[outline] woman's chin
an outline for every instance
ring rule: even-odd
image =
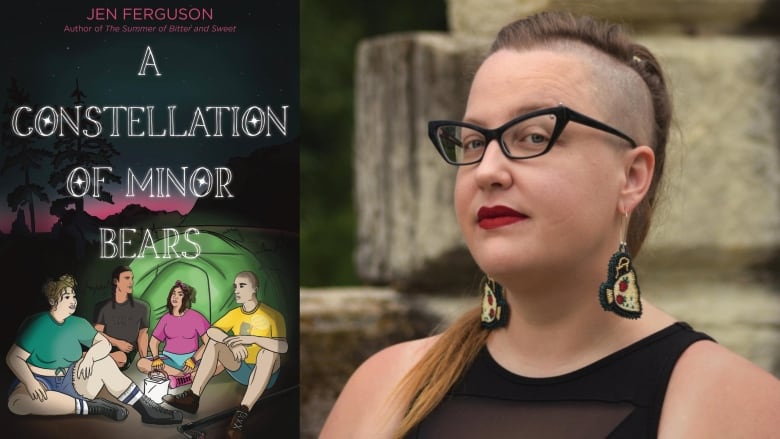
[[[480,258],[475,258],[481,270],[492,277],[499,277],[507,275],[516,275],[521,272],[531,269],[535,264],[522,255],[508,256],[486,255],[488,256]]]

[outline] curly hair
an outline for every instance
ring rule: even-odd
[[[47,297],[47,302],[53,306],[60,301],[63,292],[67,287],[74,288],[76,284],[75,278],[70,274],[63,274],[56,280],[51,280],[45,283],[42,288],[42,293]]]

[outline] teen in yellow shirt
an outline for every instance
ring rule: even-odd
[[[258,278],[253,272],[245,271],[237,274],[234,283],[234,292],[237,303],[242,306],[232,310],[212,325],[207,332],[210,339],[205,348],[198,373],[195,377],[191,389],[178,395],[167,395],[163,398],[168,404],[191,413],[197,412],[201,393],[212,376],[224,367],[235,380],[248,386],[238,409],[230,422],[227,437],[233,439],[242,437],[242,426],[249,412],[265,390],[275,384],[280,367],[280,354],[287,352],[286,330],[283,316],[277,311],[265,304],[259,303],[257,298]]]

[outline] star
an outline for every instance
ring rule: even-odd
[[[78,176],[76,180],[74,180],[74,183],[80,187],[81,187],[84,182],[85,184],[85,181],[80,178],[82,177]]]
[[[206,185],[206,181],[204,177],[200,177],[202,178],[197,179],[197,183],[198,182],[200,186],[202,186]]]
[[[48,116],[46,116],[46,117],[42,119],[46,127],[53,124],[51,118]]]
[[[257,124],[259,121],[260,123],[260,119],[258,119],[253,115],[251,119],[248,122],[252,124],[255,128]]]

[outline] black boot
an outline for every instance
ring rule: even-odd
[[[160,425],[179,424],[182,422],[182,416],[181,412],[169,410],[161,407],[161,406],[150,399],[145,394],[132,406],[137,410],[141,416],[143,423]]]
[[[243,439],[243,432],[244,424],[249,415],[249,410],[247,406],[241,405],[236,411],[233,416],[229,424],[228,429],[226,433],[226,437],[230,439]]]
[[[112,403],[102,398],[97,398],[93,400],[86,400],[86,404],[88,409],[88,415],[101,415],[117,421],[122,421],[127,417],[128,413],[125,408],[117,404]]]

